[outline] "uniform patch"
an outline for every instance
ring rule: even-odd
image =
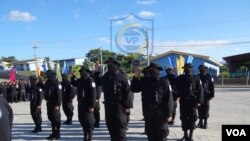
[[[200,79],[200,85],[202,85],[202,81]]]
[[[215,79],[211,78],[211,81],[214,82],[214,80]]]
[[[172,87],[173,86],[169,85],[169,89],[172,93]]]
[[[61,91],[62,88],[62,85],[58,85],[58,87]]]
[[[2,110],[0,108],[0,120],[2,117]]]
[[[39,92],[42,92],[42,89],[40,87]]]
[[[128,84],[131,85],[130,79],[129,81],[128,79]]]
[[[91,84],[94,89],[96,86],[96,85],[93,81],[92,84]]]

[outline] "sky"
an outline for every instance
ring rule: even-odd
[[[153,33],[154,39],[152,43],[154,47],[152,53],[156,55],[166,52],[170,50],[174,50],[210,56],[220,61],[223,61],[222,57],[250,52],[250,0],[152,0],[0,0],[0,57],[15,56],[20,60],[34,58],[34,52],[33,46],[37,46],[37,57],[49,57],[52,59],[60,59],[84,57],[89,50],[99,48],[111,50],[111,31],[111,20],[125,17],[132,13],[140,18],[153,20]],[[117,21],[117,25],[122,24]]]

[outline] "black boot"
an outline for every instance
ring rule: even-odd
[[[34,133],[37,133],[42,131],[41,124],[37,124],[34,130],[30,132]]]
[[[188,133],[186,129],[184,132],[184,136],[178,141],[188,141],[189,137],[188,139]]]
[[[203,128],[204,127],[203,123],[203,119],[199,119],[199,122],[197,126],[195,127],[199,128]]]
[[[207,118],[205,118],[204,121],[204,127],[202,128],[207,129],[208,128],[207,125]]]
[[[193,141],[193,130],[190,130],[189,136],[188,140],[191,141]]]

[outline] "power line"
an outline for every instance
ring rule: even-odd
[[[239,42],[234,42],[224,43],[220,43],[206,44],[196,44],[182,45],[156,45],[153,47],[192,47],[207,46],[216,46],[229,45],[233,45],[246,44],[250,44],[250,41],[241,41]]]

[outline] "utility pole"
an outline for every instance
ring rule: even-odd
[[[34,54],[35,64],[36,76],[38,76],[37,69],[37,54],[36,50],[38,47],[36,43],[34,41],[32,49],[33,47],[34,50]]]
[[[149,54],[149,44],[148,33],[148,29],[144,30],[146,31],[146,41],[147,55],[147,65],[148,67],[150,63]]]

